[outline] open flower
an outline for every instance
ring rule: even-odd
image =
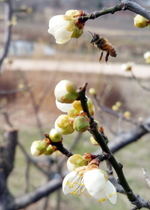
[[[109,181],[107,176],[104,171],[103,171],[98,168],[89,168],[88,166],[85,166],[77,168],[73,171],[72,171],[64,178],[62,188],[64,194],[70,194],[68,193],[80,195],[83,194],[90,196],[89,195],[93,197],[98,200],[98,202],[106,201],[108,199],[111,203],[115,204],[117,200],[117,195],[116,190],[112,183]]]
[[[82,11],[76,10],[69,10],[64,14],[66,15],[57,15],[52,17],[49,22],[49,26],[48,33],[52,34],[55,37],[57,45],[58,44],[63,44],[67,42],[72,38],[78,38],[82,35],[84,26],[84,22],[79,20],[78,17],[83,16],[86,14]]]

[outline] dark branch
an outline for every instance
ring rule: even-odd
[[[134,142],[138,140],[143,136],[149,133],[150,131],[150,117],[148,118],[144,121],[143,122],[143,123],[136,126],[132,129],[129,131],[125,133],[123,133],[117,136],[113,141],[109,143],[109,147],[112,153],[115,153],[116,152],[127,145]]]
[[[12,7],[12,0],[8,0],[4,2],[5,4],[5,27],[4,42],[4,46],[2,54],[0,58],[0,74],[2,73],[2,69],[1,67],[4,60],[7,56],[8,52],[11,39],[11,35],[12,31],[11,28],[12,30],[12,25],[10,24],[12,17],[13,12]]]
[[[121,11],[128,10],[137,14],[139,14],[149,20],[150,20],[150,12],[148,11],[144,8],[138,4],[130,0],[122,0],[120,4],[118,5],[112,6],[114,7],[104,8],[105,9],[98,11],[93,12],[95,13],[88,14],[85,16],[80,17],[80,18],[82,21],[86,21],[90,19],[94,19],[107,14],[114,14],[116,12]]]

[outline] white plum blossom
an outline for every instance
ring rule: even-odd
[[[55,37],[57,45],[58,44],[64,44],[69,41],[72,37],[77,38],[78,38],[82,35],[84,26],[84,22],[82,21],[81,23],[78,18],[78,17],[83,16],[86,14],[82,11],[78,10],[69,10],[64,14],[66,15],[57,15],[52,17],[49,21],[49,26],[48,33],[52,34]]]
[[[77,168],[78,170],[71,171],[64,179],[63,182],[62,189],[65,195],[70,194],[68,193],[79,195],[83,194],[94,197],[99,202],[106,201],[107,199],[113,204],[115,204],[117,200],[117,195],[116,190],[112,183],[108,180],[108,178],[104,172],[98,168],[95,168],[90,170],[86,170],[86,165],[85,167],[81,167]],[[80,168],[81,170],[78,169]]]
[[[58,44],[64,44],[70,40],[72,35],[73,31],[68,31],[67,28],[68,23],[67,21],[63,19],[63,15],[57,15],[53,17],[52,17],[49,22],[49,26],[48,33],[52,34],[55,37],[57,45]]]

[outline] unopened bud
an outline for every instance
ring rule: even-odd
[[[99,145],[97,141],[91,136],[90,138],[90,142],[94,145],[96,146]]]
[[[50,130],[49,136],[52,142],[61,142],[63,138],[62,139],[62,135],[58,132],[57,131],[57,130],[53,128],[53,129]]]
[[[125,111],[127,112],[124,112],[123,116],[128,119],[132,118],[131,117],[131,113],[129,111]]]
[[[57,148],[55,146],[49,145],[48,146],[45,151],[44,153],[45,155],[49,155],[53,154],[53,151],[54,153]]]
[[[83,116],[79,116],[75,118],[73,123],[73,127],[76,131],[81,132],[85,132],[89,127],[90,126],[88,118]]]
[[[74,84],[71,82],[67,80],[63,80],[59,82],[56,86],[54,92],[56,98],[59,102],[64,103],[71,103],[78,98],[79,94],[77,91],[77,89],[75,85],[76,84]]]
[[[57,131],[58,132],[64,135],[70,134],[74,132],[73,125],[73,118],[72,118],[67,115],[61,115],[56,119],[55,124],[55,128]]]
[[[150,23],[150,21],[147,19],[140,15],[136,15],[134,19],[134,26],[141,28],[147,27]]]
[[[90,88],[89,90],[89,94],[94,95],[96,95],[96,91],[95,88]]]
[[[87,165],[88,161],[84,159],[84,157],[78,154],[76,154],[72,155],[72,156],[68,158],[67,163],[67,167],[69,171],[73,171],[75,168],[79,168],[78,167]]]
[[[47,145],[46,141],[36,140],[38,141],[34,141],[31,146],[30,150],[32,155],[34,156],[38,156],[44,153],[47,147]]]

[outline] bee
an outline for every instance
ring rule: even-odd
[[[109,55],[113,57],[116,57],[117,55],[116,51],[111,43],[106,39],[95,33],[93,34],[90,32],[88,32],[92,34],[92,38],[90,42],[91,43],[100,50],[102,50],[99,60],[100,62],[103,56],[103,51],[106,51],[106,54],[105,59],[106,63],[107,63]]]

